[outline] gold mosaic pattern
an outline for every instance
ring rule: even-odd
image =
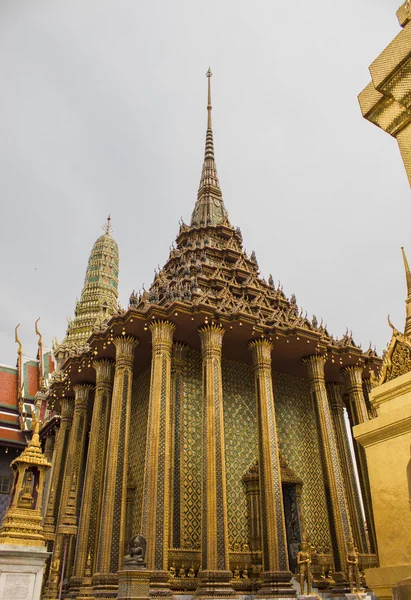
[[[224,413],[225,443],[227,484],[227,497],[228,531],[230,545],[248,543],[247,504],[245,490],[242,478],[258,455],[257,427],[254,376],[251,365],[232,361],[223,361],[222,367]]]
[[[280,447],[287,463],[303,481],[302,502],[306,526],[312,543],[317,546],[330,547],[331,543],[314,411],[309,392],[308,382],[304,379],[281,373],[273,373],[274,401]],[[258,456],[257,429],[255,406],[254,376],[251,365],[222,360],[226,458],[228,527],[230,544],[248,542],[247,506],[242,477]],[[184,393],[181,436],[182,440],[181,473],[181,545],[185,548],[199,548],[201,529],[201,410],[202,363],[200,352],[190,349],[187,354],[183,375]],[[133,389],[130,445],[130,475],[136,490],[133,519],[133,531],[139,531],[143,487],[147,416],[150,380],[150,367],[135,379]]]
[[[202,375],[202,362],[200,352],[191,350],[187,352],[186,363],[183,375],[184,383],[184,393],[181,436],[183,450],[181,460],[181,508],[182,512],[181,529],[181,539],[183,548],[200,548],[201,518],[201,437],[202,425],[201,421]]]
[[[331,547],[331,543],[321,461],[318,443],[314,411],[310,395],[308,381],[288,374],[273,372],[274,397],[280,448],[288,465],[303,480],[302,504],[306,529],[310,537],[311,543],[316,546]]]
[[[144,372],[134,379],[133,388],[130,430],[129,467],[129,485],[135,486],[135,497],[133,509],[132,526],[132,531],[133,535],[140,532],[142,500],[144,480],[144,472],[146,441],[148,408],[150,385],[150,374],[151,370],[149,366]]]

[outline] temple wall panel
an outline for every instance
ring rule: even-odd
[[[201,444],[202,426],[201,419],[202,411],[201,407],[202,397],[202,361],[200,352],[190,349],[187,353],[185,369],[183,375],[185,388],[182,420],[180,446],[182,453],[182,465],[180,497],[181,509],[181,536],[183,547],[188,548],[200,548],[201,512]]]
[[[308,383],[305,379],[282,373],[273,372],[274,398],[280,447],[287,464],[303,482],[302,503],[305,522],[312,544],[326,548],[331,546],[328,517],[315,419]],[[252,365],[223,360],[222,365],[227,483],[228,530],[230,545],[248,543],[247,507],[245,490],[242,478],[258,456],[256,405]],[[184,395],[180,434],[176,441],[181,455],[180,489],[174,492],[180,496],[181,514],[181,547],[186,548],[199,548],[201,523],[201,431],[202,367],[201,352],[189,348],[183,373]],[[133,534],[140,530],[148,406],[150,386],[150,367],[134,379],[131,422],[129,484],[135,487],[132,527]]]
[[[129,478],[128,485],[135,488],[132,519],[132,536],[140,532],[143,489],[147,426],[149,394],[150,392],[150,366],[144,372],[134,377],[131,410],[130,433],[129,464]]]
[[[310,395],[308,382],[303,378],[283,373],[273,372],[273,382],[276,414],[280,449],[288,466],[303,480],[302,497],[302,504],[306,529],[309,535],[311,544],[325,548],[331,548],[331,542],[320,452],[318,442],[314,409]]]
[[[227,504],[229,545],[248,543],[247,505],[243,477],[258,456],[258,446],[254,374],[251,364],[245,364],[233,361],[223,361],[222,369],[224,409],[225,443],[227,484]]]

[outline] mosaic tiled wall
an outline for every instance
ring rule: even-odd
[[[230,361],[223,361],[222,375],[223,385],[226,456],[228,525],[229,541],[231,545],[235,543],[243,544],[248,542],[247,508],[245,490],[242,478],[256,459],[258,454],[257,428],[254,377],[251,365]]]
[[[129,471],[129,485],[135,486],[135,497],[133,509],[132,528],[132,532],[139,532],[140,528],[142,497],[144,478],[144,469],[146,442],[148,407],[150,384],[150,367],[138,376],[134,378],[132,400],[130,430]]]
[[[223,385],[226,454],[228,526],[230,544],[248,542],[247,510],[245,491],[241,478],[257,457],[257,445],[254,388],[254,381],[251,366],[231,361],[223,361],[222,375]],[[184,374],[184,403],[182,433],[183,440],[182,483],[182,538],[184,547],[199,547],[201,524],[200,512],[201,504],[201,481],[200,472],[201,450],[201,353],[190,350],[187,356],[186,368]]]
[[[277,424],[280,448],[287,463],[303,481],[302,503],[306,528],[312,544],[325,547],[331,547],[327,510],[314,410],[310,396],[308,383],[305,379],[282,373],[273,373],[273,381]]]
[[[280,446],[288,466],[303,480],[302,502],[306,526],[312,543],[317,546],[331,546],[315,419],[307,381],[287,374],[273,373],[273,379],[276,414]],[[251,365],[228,361],[222,361],[226,454],[229,544],[248,542],[248,534],[246,498],[242,477],[257,457],[257,432],[256,427],[254,378]],[[183,413],[181,420],[181,485],[180,489],[181,509],[181,546],[187,548],[199,548],[201,524],[201,393],[202,377],[200,352],[190,349],[187,354],[185,369],[183,373],[184,389]],[[131,476],[136,487],[133,523],[133,531],[139,531],[143,482],[147,416],[150,379],[150,368],[134,380],[132,407],[130,462]]]
[[[180,493],[182,517],[181,522],[181,536],[183,548],[199,548],[200,544],[201,518],[201,479],[200,475],[201,453],[201,392],[202,383],[201,356],[199,352],[188,350],[183,376],[184,384],[184,398],[181,435],[183,452],[181,464],[181,489]]]

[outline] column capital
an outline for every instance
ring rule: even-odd
[[[302,363],[306,365],[308,375],[310,379],[315,380],[317,379],[324,380],[324,369],[327,356],[323,354],[317,354],[308,356],[302,359]]]
[[[350,365],[342,368],[341,371],[348,389],[354,387],[358,386],[362,387],[362,381],[363,365]]]
[[[85,384],[77,384],[73,386],[73,389],[75,394],[74,405],[75,409],[78,408],[86,408],[88,404],[89,395],[91,390],[94,389],[92,385],[83,383]]]
[[[139,343],[139,339],[129,335],[122,336],[114,337],[113,342],[116,348],[116,366],[120,366],[123,361],[127,366],[132,366],[134,354],[134,350]]]
[[[73,416],[74,406],[73,398],[63,397],[60,400],[61,415],[61,420],[64,421],[71,421]]]
[[[154,354],[159,354],[166,353],[171,355],[173,340],[173,336],[176,326],[173,322],[165,320],[155,320],[148,325],[152,335],[152,350]]]
[[[110,384],[113,379],[115,362],[109,359],[101,359],[93,361],[93,367],[96,372],[96,385],[103,384],[105,383]]]
[[[273,349],[273,345],[271,341],[265,338],[259,338],[261,339],[256,339],[249,342],[248,346],[252,353],[253,364],[255,369],[271,369],[271,354]]]
[[[201,341],[203,357],[206,355],[216,356],[221,357],[222,347],[222,339],[224,335],[225,331],[221,325],[217,324],[208,324],[199,328],[198,331]]]
[[[173,343],[172,354],[172,360],[173,358],[172,366],[172,371],[177,372],[181,372],[184,366],[186,356],[189,346],[185,343],[177,341]]]
[[[342,393],[343,387],[341,383],[335,382],[326,383],[327,394],[329,399],[330,405],[332,409],[337,409],[342,411],[344,408],[344,403],[342,397]]]

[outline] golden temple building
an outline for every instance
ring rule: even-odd
[[[365,452],[351,437],[346,416],[352,426],[366,423],[376,416],[369,399],[371,373],[378,371],[381,361],[373,350],[362,351],[348,331],[340,340],[332,336],[315,316],[310,320],[298,306],[294,295],[288,298],[270,274],[267,280],[260,275],[256,255],[245,253],[240,229],[233,227],[226,211],[215,164],[209,70],[205,153],[199,189],[190,224],[182,223],[167,260],[148,291],[131,295],[127,311],[117,306],[119,256],[109,223],[92,250],[83,291],[65,340],[54,349],[58,364],[44,398],[50,411],[41,431],[53,449],[52,468],[48,481],[44,533],[51,554],[43,597],[56,600],[61,592],[65,598],[117,598],[119,577],[130,539],[140,533],[147,541],[146,565],[150,578],[150,595],[194,594],[198,597],[228,598],[241,594],[289,598],[297,595],[294,578],[299,543],[304,539],[310,542],[314,583],[320,589],[343,593],[347,588],[345,571],[348,545],[352,540],[358,548],[362,570],[379,564]]]

